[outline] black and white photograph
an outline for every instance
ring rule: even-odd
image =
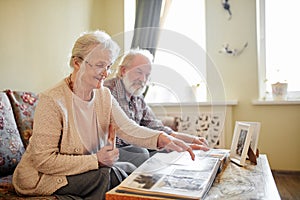
[[[235,126],[234,132],[232,140],[231,148],[230,153],[230,159],[235,163],[241,166],[244,166],[247,156],[249,146],[251,141],[251,137],[252,133],[249,124],[236,121]]]

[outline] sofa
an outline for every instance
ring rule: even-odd
[[[37,94],[31,92],[13,91],[10,90],[0,91],[0,199],[11,199],[15,200],[32,199],[40,199],[49,200],[58,199],[54,196],[31,197],[25,196],[19,196],[15,191],[12,184],[12,175],[26,148],[29,142],[29,139],[32,134],[33,120],[34,113],[38,100]]]
[[[32,134],[34,111],[35,113],[35,108],[38,102],[38,95],[32,92],[6,90],[4,91],[0,91],[0,200],[5,199],[19,200],[28,199],[36,200],[39,199],[49,200],[58,199],[54,196],[31,197],[25,196],[20,196],[16,193],[12,184],[12,175],[26,148],[29,142],[29,139]],[[175,118],[171,117],[172,118],[167,117],[163,122],[167,125],[176,130]]]
[[[32,197],[18,196],[14,190],[12,183],[12,175],[26,148],[29,142],[29,139],[32,134],[33,123],[33,119],[35,108],[38,102],[38,95],[32,92],[6,90],[4,91],[0,91],[0,200],[5,199],[14,199],[18,200],[27,199],[39,199],[52,200],[57,198],[54,196]],[[200,115],[194,116],[156,116],[162,121],[164,125],[171,127],[173,130],[183,132],[194,134],[198,136],[204,136],[208,141],[211,147],[218,147],[218,139],[222,128],[221,124],[224,119],[222,115],[216,114],[212,115],[209,113],[200,113]]]

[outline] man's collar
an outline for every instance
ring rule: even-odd
[[[122,90],[118,91],[117,92],[118,99],[127,99],[125,100],[130,101],[131,95],[127,93],[129,92],[126,91],[126,89],[122,79],[119,77],[117,77],[117,81],[116,84],[117,88],[122,88]]]

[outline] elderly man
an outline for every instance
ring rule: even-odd
[[[123,56],[121,63],[118,67],[117,76],[111,79],[107,79],[104,83],[104,86],[108,87],[113,95],[129,118],[133,120],[138,124],[153,129],[163,131],[171,135],[188,143],[193,144],[192,147],[194,149],[209,150],[207,141],[201,137],[197,137],[187,134],[176,132],[170,128],[163,125],[161,121],[157,119],[150,107],[145,102],[142,94],[149,79],[151,72],[153,56],[148,50],[138,49],[131,49],[127,54]],[[128,144],[127,142],[117,138],[116,146],[119,148],[120,156],[119,161],[125,161],[130,162],[137,166],[137,167],[150,157],[149,150]]]

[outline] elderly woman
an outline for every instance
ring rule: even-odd
[[[70,62],[73,72],[66,78],[50,89],[40,94],[35,113],[33,132],[29,145],[13,175],[13,184],[17,193],[24,195],[56,195],[60,199],[104,199],[107,191],[118,184],[116,176],[111,169],[119,158],[119,151],[114,147],[115,131],[117,136],[132,144],[152,149],[163,149],[179,151],[189,151],[193,160],[194,156],[190,146],[179,140],[162,132],[149,129],[138,125],[127,117],[111,94],[109,90],[102,86],[104,80],[108,75],[111,65],[119,55],[119,47],[107,34],[101,31],[97,31],[84,34],[78,38],[74,45]]]

